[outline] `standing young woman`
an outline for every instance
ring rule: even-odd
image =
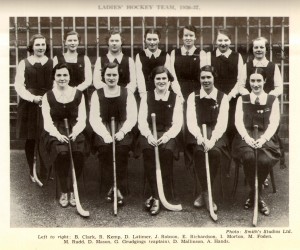
[[[99,57],[96,61],[94,70],[93,83],[96,89],[99,89],[106,86],[105,79],[101,78],[102,70],[106,64],[114,62],[118,64],[122,72],[122,76],[120,76],[118,83],[119,86],[125,87],[133,93],[135,92],[136,88],[136,78],[135,67],[134,62],[132,58],[122,53],[122,48],[123,40],[121,32],[117,30],[111,30],[106,37],[106,41],[108,45],[108,52],[105,56]]]
[[[197,29],[191,25],[187,25],[180,30],[179,34],[179,38],[183,40],[183,44],[181,48],[175,49],[171,52],[170,58],[171,64],[171,72],[174,76],[176,82],[179,82],[180,87],[184,100],[187,100],[189,94],[196,90],[199,86],[199,78],[200,66],[205,60],[206,53],[195,46],[195,42],[198,36]]]
[[[73,190],[73,186],[68,186],[68,178],[70,170],[70,165],[68,143],[72,144],[73,155],[76,174],[77,179],[81,174],[84,164],[85,142],[85,138],[82,132],[86,125],[86,117],[85,98],[81,91],[69,85],[71,71],[65,63],[58,63],[53,69],[53,74],[54,86],[43,98],[42,111],[44,119],[44,131],[42,138],[50,155],[51,161],[54,165],[59,180],[61,191],[59,202],[62,207],[67,207],[69,203],[72,207],[76,205]],[[68,139],[64,121],[66,117],[68,120],[71,133]]]
[[[82,54],[78,53],[78,47],[80,43],[81,38],[78,32],[74,31],[70,31],[65,35],[64,40],[67,50],[66,52],[56,56],[53,59],[53,63],[54,67],[57,63],[66,63],[70,70],[70,81],[69,85],[76,88],[84,93],[86,104],[87,111],[89,110],[87,89],[92,83],[92,76],[91,63],[88,57]]]
[[[100,168],[104,169],[102,179],[106,182],[108,191],[106,198],[107,201],[113,201],[113,195],[112,188],[113,184],[113,166],[112,145],[112,141],[116,139],[116,170],[118,191],[117,192],[119,206],[124,204],[124,196],[126,189],[127,178],[128,154],[132,140],[131,131],[137,120],[137,107],[133,94],[125,88],[118,85],[119,78],[121,78],[119,64],[113,62],[105,65],[102,71],[102,78],[105,81],[106,85],[94,92],[91,99],[90,123],[95,133],[93,145],[98,150],[99,162]],[[115,117],[115,138],[112,138],[111,129],[111,117]]]
[[[36,182],[33,176],[33,170],[34,152],[37,133],[41,133],[43,126],[43,122],[40,108],[39,107],[41,103],[43,95],[52,88],[51,71],[52,73],[53,64],[52,60],[48,58],[45,54],[47,50],[46,38],[40,34],[36,34],[31,37],[29,44],[28,50],[31,54],[28,58],[21,61],[18,66],[14,84],[16,92],[21,98],[18,105],[17,130],[17,138],[22,139],[26,139],[25,146],[25,152],[32,182]],[[38,151],[40,157],[41,179],[46,179],[47,175],[47,171],[45,167],[43,154],[40,145],[37,145],[39,150]]]
[[[244,64],[242,57],[238,52],[235,52],[230,49],[231,41],[231,36],[230,32],[226,29],[220,29],[217,34],[216,43],[217,48],[212,52],[207,52],[207,63],[212,66],[213,66],[216,73],[216,77],[214,80],[216,88],[228,96],[229,104],[229,112],[228,125],[226,133],[228,137],[230,145],[236,133],[236,129],[234,123],[235,113],[238,91],[238,76],[241,72]]]
[[[189,148],[193,151],[196,174],[200,182],[202,193],[198,196],[194,202],[194,207],[200,207],[205,205],[209,211],[207,181],[205,165],[205,152],[208,152],[210,171],[212,185],[223,158],[225,156],[229,157],[228,139],[224,134],[227,128],[229,104],[227,95],[215,88],[214,83],[215,74],[213,68],[208,65],[201,68],[200,73],[200,77],[201,89],[194,92],[189,95],[187,103],[187,126],[192,136],[188,137],[187,143]],[[207,125],[207,140],[204,139],[202,128],[203,123]],[[214,202],[213,207],[216,212],[217,208]]]
[[[188,130],[186,126],[186,113],[187,105],[186,101],[189,95],[196,90],[200,88],[199,76],[200,72],[200,68],[203,63],[206,62],[206,53],[195,46],[195,42],[198,36],[197,29],[191,25],[187,25],[180,29],[179,37],[183,42],[182,48],[174,49],[171,53],[170,59],[171,63],[171,71],[174,76],[175,80],[174,82],[179,82],[180,89],[180,93],[182,93],[183,101],[184,101],[183,105],[184,123],[181,136],[180,136],[182,143],[184,154],[185,163],[188,167],[192,162],[192,156],[189,155],[186,149],[186,143],[188,135]]]
[[[150,79],[150,75],[152,71],[155,67],[162,66],[170,70],[170,55],[158,48],[161,36],[160,32],[156,29],[149,29],[145,31],[144,40],[146,45],[146,49],[136,55],[136,65],[137,83],[138,89],[140,96],[145,95],[147,91],[153,91],[155,87]],[[181,95],[180,88],[177,82],[171,84],[173,91],[179,95]]]
[[[269,173],[271,169],[280,158],[280,153],[278,141],[278,137],[274,136],[279,124],[280,115],[279,108],[279,104],[278,100],[275,96],[268,94],[264,91],[264,86],[266,83],[267,74],[265,70],[260,68],[255,68],[250,71],[250,81],[251,93],[238,98],[235,121],[238,132],[233,142],[232,152],[232,156],[238,160],[241,160],[243,164],[246,177],[251,190],[248,198],[244,206],[247,209],[253,206],[254,198],[255,158],[254,150],[257,150],[258,172],[259,208],[261,213],[269,216],[270,210],[261,197],[262,185]],[[253,134],[254,125],[258,125],[258,131],[259,139],[255,140]]]
[[[151,74],[151,80],[155,87],[155,89],[147,92],[147,94],[143,96],[139,111],[138,124],[141,134],[141,146],[143,154],[144,166],[146,177],[150,187],[151,196],[145,203],[146,208],[149,209],[150,215],[155,215],[159,213],[160,209],[160,204],[156,179],[156,171],[154,147],[159,146],[159,152],[164,189],[168,197],[170,193],[171,189],[173,174],[173,161],[174,155],[178,154],[178,146],[175,139],[182,127],[182,104],[180,98],[175,93],[168,90],[173,77],[167,69],[163,66],[159,66],[154,68]],[[158,136],[158,140],[154,139],[151,115],[152,113],[156,113],[156,124]]]

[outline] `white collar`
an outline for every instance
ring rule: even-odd
[[[121,51],[118,56],[116,56],[112,54],[110,53],[112,52],[108,52],[107,54],[107,58],[108,58],[110,62],[113,62],[116,58],[119,64],[120,64],[122,60],[123,56],[123,55],[122,51]]]
[[[162,100],[163,101],[167,101],[169,97],[170,91],[168,90],[166,91],[163,97],[157,94],[157,93],[154,89],[155,99],[157,101]]]
[[[144,50],[147,57],[151,58],[152,55],[156,58],[160,56],[161,52],[160,48],[159,50],[158,48],[153,54],[148,48]]]
[[[259,96],[255,95],[252,91],[250,94],[250,100],[252,104],[254,104],[257,97],[259,98],[260,105],[261,103],[262,105],[266,104],[267,99],[267,95],[268,96],[264,90],[260,93],[260,95]]]
[[[220,53],[222,52],[218,49],[220,48],[217,48],[216,53],[216,57],[220,57],[218,56],[224,55],[227,59],[229,57],[232,52],[232,51],[229,47],[228,50],[224,53]]]
[[[188,50],[183,46],[181,48],[181,53],[182,55],[186,55],[187,50],[189,53],[189,55],[193,55],[196,49],[197,49],[193,44],[193,47],[192,48]]]
[[[39,59],[36,57],[32,55],[28,57],[28,62],[29,60],[30,64],[34,65],[36,63],[41,63],[43,65],[48,61],[48,57],[44,55],[44,56]]]
[[[256,67],[267,67],[267,66],[269,62],[266,58],[265,56],[262,60],[257,60],[255,57],[253,60],[253,66]]]
[[[218,92],[216,88],[214,86],[213,89],[211,93],[209,94],[206,93],[203,89],[202,87],[200,90],[200,99],[204,98],[216,100],[215,101],[217,100],[217,92]]]

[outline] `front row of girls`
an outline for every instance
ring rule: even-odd
[[[145,205],[151,215],[157,215],[160,211],[160,202],[157,189],[154,147],[158,147],[161,163],[163,184],[167,196],[171,192],[173,173],[173,161],[178,151],[178,144],[177,137],[181,129],[183,121],[183,113],[181,100],[175,93],[169,90],[170,83],[173,79],[171,73],[163,66],[156,67],[151,74],[151,80],[155,86],[154,90],[149,92],[142,98],[138,116],[136,103],[133,94],[125,88],[117,85],[121,74],[118,63],[109,63],[103,68],[102,77],[106,85],[93,93],[91,101],[90,116],[90,122],[95,134],[92,146],[98,150],[99,164],[104,170],[107,192],[106,201],[113,201],[112,188],[113,183],[112,172],[112,141],[116,140],[116,156],[118,192],[118,205],[123,205],[127,179],[128,154],[132,140],[131,131],[138,119],[138,125],[141,135],[139,139],[144,161],[145,175],[150,187],[150,197],[146,200]],[[263,90],[266,79],[266,72],[261,68],[251,70],[250,77],[251,93],[238,98],[235,123],[238,133],[234,138],[231,152],[233,157],[242,161],[247,181],[250,187],[249,196],[244,206],[247,209],[253,206],[255,160],[258,162],[259,204],[260,212],[268,216],[271,210],[263,200],[261,194],[261,187],[270,170],[279,159],[280,153],[277,138],[275,133],[279,124],[279,104],[277,98],[268,94]],[[81,174],[84,163],[85,149],[85,138],[82,132],[85,128],[86,114],[85,101],[83,93],[70,85],[70,71],[68,65],[58,63],[53,70],[53,75],[55,83],[54,88],[46,93],[43,98],[42,111],[45,123],[43,137],[46,147],[55,166],[57,172],[62,193],[59,202],[61,206],[75,205],[73,190],[68,185],[67,179],[70,166],[67,143],[71,143],[72,147],[77,178]],[[208,206],[206,174],[204,159],[204,154],[208,151],[212,186],[223,157],[229,157],[228,139],[225,133],[227,126],[229,105],[228,96],[214,86],[215,73],[212,67],[208,65],[201,68],[200,73],[200,80],[201,86],[190,94],[187,101],[187,126],[190,133],[187,143],[193,154],[196,174],[200,181],[202,191],[193,203],[195,207]],[[152,112],[156,114],[157,140],[153,136],[153,129],[151,117]],[[69,120],[71,134],[67,138],[64,126],[65,117]],[[111,122],[111,117],[115,117],[116,136],[112,139]],[[253,126],[258,124],[259,139],[255,140],[253,136]],[[203,137],[202,124],[207,124],[207,139]],[[217,211],[217,205],[213,202],[213,208]],[[256,160],[254,152],[256,149],[258,153]]]

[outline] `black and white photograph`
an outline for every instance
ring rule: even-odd
[[[196,1],[166,3],[138,1],[97,2],[77,3],[77,7],[64,8],[70,2],[58,3],[47,11],[47,4],[35,5],[35,0],[15,11],[11,3],[6,6],[10,11],[1,18],[1,50],[5,50],[0,68],[5,74],[3,84],[3,108],[9,118],[2,123],[5,137],[3,148],[5,170],[2,183],[4,227],[1,231],[4,249],[97,248],[111,249],[120,248],[219,248],[240,249],[244,244],[247,249],[279,248],[295,249],[299,243],[298,236],[297,195],[299,175],[297,153],[297,90],[296,84],[299,32],[294,32],[297,26],[297,3],[293,14],[270,3],[252,3],[262,9],[237,7],[234,11],[228,5],[221,9],[226,3],[215,2],[220,6]],[[270,10],[263,12],[264,6],[269,6]]]

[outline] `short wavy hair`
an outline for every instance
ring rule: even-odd
[[[49,45],[47,44],[47,40],[45,36],[39,33],[37,34],[32,35],[32,36],[29,41],[29,45],[27,47],[27,51],[31,53],[33,53],[33,46],[36,39],[45,39],[46,45],[46,49],[45,53],[47,53],[49,50]]]
[[[173,76],[166,67],[162,66],[158,66],[154,68],[151,73],[149,77],[149,80],[154,83],[154,79],[157,74],[166,73],[169,81],[172,82],[174,81],[174,77]]]

